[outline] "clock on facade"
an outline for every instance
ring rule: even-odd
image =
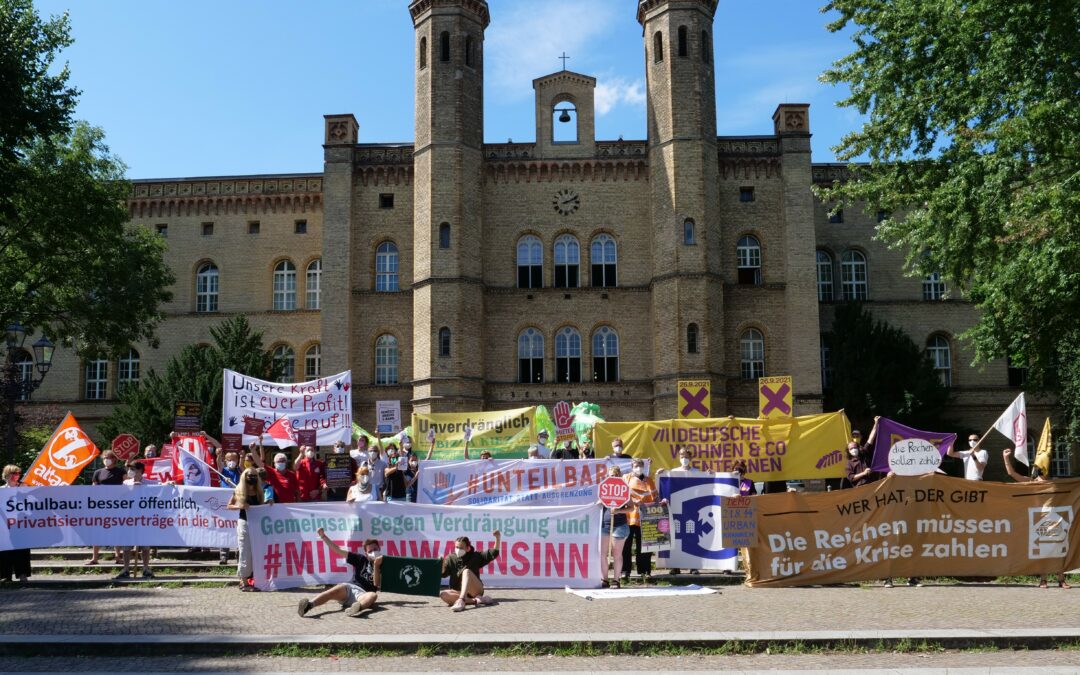
[[[554,209],[562,215],[568,215],[576,211],[580,205],[580,197],[577,192],[571,189],[565,188],[556,193],[553,200]]]

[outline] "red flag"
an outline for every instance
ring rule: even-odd
[[[272,437],[279,448],[287,448],[297,445],[296,437],[289,420],[285,417],[280,417],[264,432]]]

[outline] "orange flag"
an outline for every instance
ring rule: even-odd
[[[84,467],[97,457],[100,451],[81,428],[72,414],[68,412],[66,416],[47,443],[38,457],[26,473],[23,484],[29,486],[51,486],[70,485]]]

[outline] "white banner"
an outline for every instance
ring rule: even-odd
[[[601,509],[597,506],[484,508],[423,505],[400,502],[368,502],[359,504],[339,503],[278,504],[251,508],[247,512],[257,587],[263,590],[279,590],[301,586],[344,582],[352,579],[352,568],[317,537],[316,530],[323,527],[328,537],[347,551],[362,551],[364,539],[377,538],[385,555],[421,558],[443,557],[453,552],[456,537],[467,536],[478,551],[493,546],[492,531],[499,530],[503,536],[500,556],[480,571],[483,581],[490,586],[530,588],[595,588],[600,586],[599,538]]]
[[[0,550],[96,545],[105,546],[167,546],[235,548],[238,511],[226,509],[232,489],[152,485],[24,487],[3,490],[0,494]]]
[[[421,462],[418,482],[417,503],[427,504],[470,506],[560,506],[592,504],[597,502],[596,485],[608,475],[608,467],[618,465],[625,476],[631,471],[631,459],[609,457],[602,459],[561,460],[476,460],[452,461],[432,460]]]
[[[264,431],[282,416],[289,421],[293,433],[309,430],[317,431],[317,445],[332,445],[338,441],[350,444],[352,427],[351,384],[351,371],[303,383],[283,383],[269,382],[224,369],[222,433],[244,434],[244,418],[257,418],[265,421],[262,442],[268,445],[275,444],[275,439]],[[243,443],[255,440],[255,436],[243,435]]]
[[[666,559],[668,567],[679,568],[734,571],[737,567],[738,549],[722,547],[721,514],[722,497],[739,496],[738,480],[728,473],[682,476],[667,473],[659,479],[659,492],[669,503],[670,531],[671,540],[669,553]]]

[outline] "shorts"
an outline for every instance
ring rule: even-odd
[[[616,539],[625,539],[629,537],[630,531],[628,524],[623,524],[615,526],[613,536]],[[605,522],[602,528],[601,536],[609,536],[609,525]]]
[[[345,599],[341,601],[343,608],[347,608],[359,601],[363,595],[372,591],[367,591],[357,584],[351,583],[345,583],[346,592],[347,594]]]

